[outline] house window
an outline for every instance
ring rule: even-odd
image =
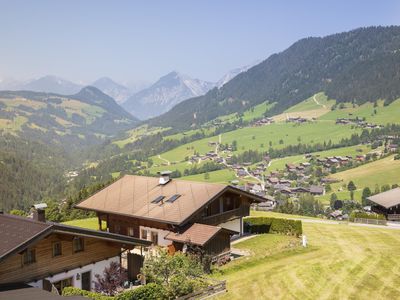
[[[127,227],[127,235],[130,236],[134,236],[134,228],[132,227]]]
[[[157,245],[158,243],[158,232],[151,232],[151,240],[153,245]]]
[[[59,256],[62,255],[62,246],[61,241],[57,241],[52,244],[52,251],[53,257]]]
[[[24,265],[28,265],[36,262],[36,254],[35,249],[28,249],[24,252],[23,257],[23,263]]]
[[[142,229],[141,232],[141,238],[147,240],[148,236],[147,238],[147,230],[146,229]]]
[[[84,251],[84,239],[81,237],[74,237],[73,242],[73,252],[75,253],[79,252]]]
[[[63,289],[66,287],[72,286],[73,280],[73,279],[71,276],[70,278],[66,278],[66,279],[55,282],[53,282],[54,287],[57,289],[60,294],[61,294]]]

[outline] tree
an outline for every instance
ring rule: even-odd
[[[337,210],[343,207],[343,201],[339,200],[336,200],[334,203],[334,209]]]
[[[369,187],[365,187],[362,192],[362,204],[363,206],[367,206],[370,205],[370,201],[367,198],[371,196],[372,194],[372,193]]]
[[[353,181],[350,181],[347,186],[347,189],[350,191],[355,191],[357,189]]]
[[[390,190],[391,188],[389,184],[386,184],[381,187],[381,192],[384,192]]]
[[[204,271],[199,259],[192,255],[188,255],[178,252],[173,255],[169,255],[165,249],[159,249],[157,252],[147,257],[144,263],[144,265],[141,271],[148,282],[153,282],[161,285],[165,287],[171,299],[193,292],[196,286],[200,285],[202,281],[200,278],[204,275]]]
[[[11,210],[9,213],[10,215],[23,216],[27,216],[27,213],[21,210],[15,209]]]
[[[330,202],[330,207],[333,208],[334,208],[334,205],[335,203],[338,199],[337,195],[334,193],[332,195],[331,193]]]
[[[95,284],[95,291],[101,293],[112,296],[116,294],[118,290],[122,288],[124,283],[128,279],[127,272],[121,265],[115,262],[111,262],[109,266],[105,268],[103,272],[103,277],[99,274],[94,275],[96,279]]]

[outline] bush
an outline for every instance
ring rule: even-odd
[[[279,218],[263,217],[249,217],[244,220],[244,228],[245,232],[254,233],[270,233],[268,232],[275,233],[286,234],[298,236],[302,235],[302,222],[298,220],[283,219]]]
[[[373,213],[361,212],[352,212],[349,217],[349,219],[352,223],[353,222],[355,218],[372,219],[382,220],[386,220],[385,216],[380,214]]]
[[[65,296],[83,296],[91,299],[98,300],[113,300],[114,298],[115,297],[107,296],[97,293],[88,291],[73,287],[65,287],[62,292],[62,295]]]
[[[149,283],[149,284],[141,286],[137,288],[132,290],[126,291],[115,296],[115,300],[137,300],[158,299],[156,300],[168,299],[166,291],[162,285],[154,283]]]

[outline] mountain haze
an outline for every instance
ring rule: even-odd
[[[197,79],[193,79],[188,76],[174,71],[162,77],[155,83],[149,87],[133,95],[121,105],[129,112],[140,119],[145,119],[159,115],[167,111],[182,101],[189,98],[202,95],[214,87],[214,83],[207,82]]]
[[[118,83],[107,77],[102,77],[97,80],[90,85],[93,86],[97,88],[103,92],[104,93],[115,99],[116,103],[121,103],[125,101],[131,94],[130,90],[126,87]]]
[[[48,75],[21,85],[16,87],[15,89],[22,90],[27,90],[31,91],[40,92],[53,93],[66,95],[71,94],[77,93],[82,87],[82,86],[56,76]]]

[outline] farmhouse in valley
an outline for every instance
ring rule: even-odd
[[[382,214],[384,214],[389,221],[400,221],[400,188],[396,188],[372,196],[367,199],[374,203],[371,208],[375,212]]]
[[[92,290],[96,274],[102,274],[104,269],[114,262],[120,263],[122,252],[136,248],[146,247],[150,245],[149,241],[123,235],[86,229],[54,223],[46,222],[44,216],[44,210],[38,209],[35,213],[33,218],[20,217],[11,215],[0,214],[0,285],[7,286],[19,283],[27,284],[25,289],[21,289],[21,293],[26,292],[41,295],[36,289],[29,289],[29,286],[50,291],[56,291],[61,292],[64,287],[72,286],[87,290]],[[141,265],[133,266],[133,260],[128,261],[128,271],[135,276],[140,270]],[[135,260],[142,261],[141,257]],[[36,299],[49,299],[44,297]]]
[[[78,204],[78,208],[97,212],[100,229],[119,234],[126,235],[151,241],[154,245],[167,246],[172,253],[178,250],[187,249],[194,245],[200,247],[208,254],[214,256],[229,254],[230,250],[230,237],[235,234],[243,234],[243,217],[248,216],[251,203],[262,202],[263,198],[231,186],[182,180],[171,179],[168,172],[162,174],[160,178],[130,175],[126,175],[112,184]],[[106,228],[101,227],[102,221],[106,221]]]

